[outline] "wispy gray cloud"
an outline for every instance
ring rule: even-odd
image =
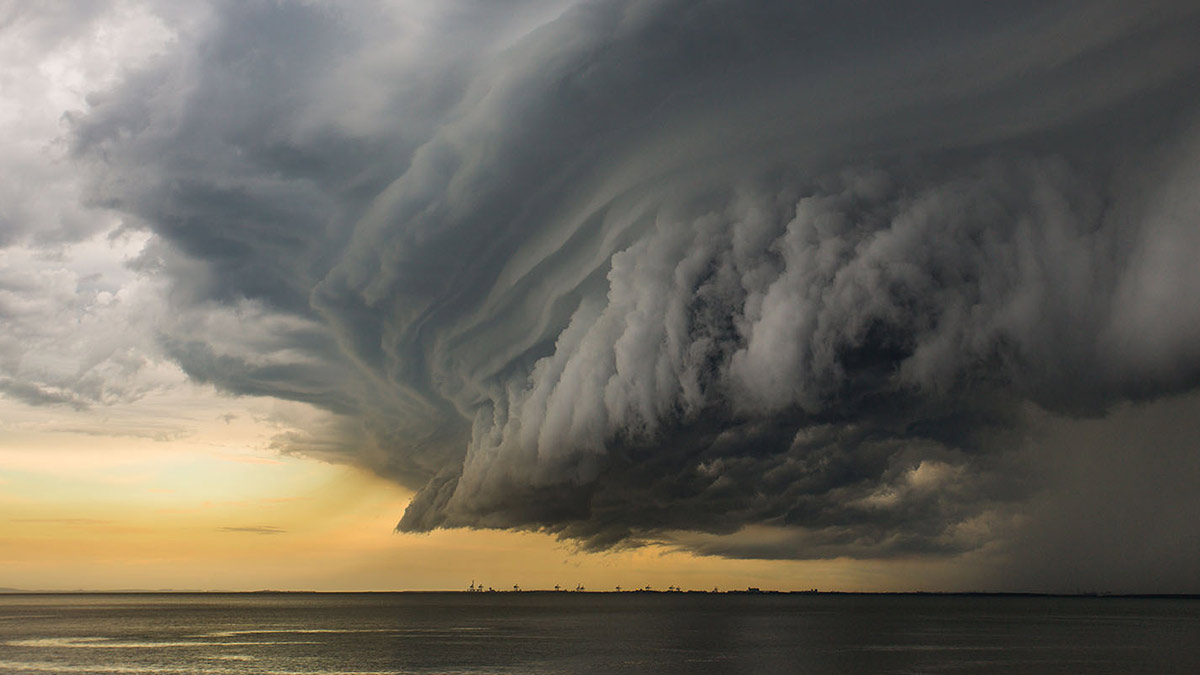
[[[224,531],[230,532],[263,535],[273,535],[286,533],[288,530],[273,526],[232,526],[220,528]]]
[[[83,527],[99,526],[113,524],[111,520],[88,518],[8,518],[10,522],[50,524]]]

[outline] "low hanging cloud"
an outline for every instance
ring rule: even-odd
[[[855,3],[596,1],[356,5],[278,2],[215,3],[160,57],[70,116],[73,156],[91,175],[89,199],[155,234],[137,265],[172,282],[172,315],[158,322],[159,344],[191,377],[231,391],[309,402],[337,414],[335,424],[278,440],[285,450],[363,465],[418,490],[399,528],[478,527],[542,529],[600,548],[666,538],[703,553],[757,557],[880,557],[978,550],[1018,525],[1021,509],[1049,486],[1025,437],[1037,415],[1103,419],[1112,406],[1186,393],[1200,384],[1200,189],[1200,110],[1192,89],[1200,70],[1200,13],[1189,3],[1034,3],[983,7],[947,2]]]

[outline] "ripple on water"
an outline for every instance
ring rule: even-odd
[[[82,637],[57,637],[11,640],[4,643],[6,646],[39,648],[98,649],[144,649],[194,647],[260,646],[283,645],[313,645],[322,643],[315,641],[281,640],[251,641],[217,641],[195,640],[173,641],[134,641],[94,636],[84,636]]]
[[[157,665],[76,665],[57,662],[0,660],[0,672],[9,673],[74,673],[128,675],[231,675],[231,671],[221,668],[207,668],[190,665],[185,668]],[[356,671],[322,670],[299,671],[291,670],[255,670],[256,675],[403,675],[402,671]]]

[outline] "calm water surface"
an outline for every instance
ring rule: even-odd
[[[561,673],[653,672],[657,673],[1200,673],[1200,600],[1172,599],[890,596],[736,596],[730,595],[525,593],[469,594],[408,593],[402,594],[0,595],[0,673],[170,674]]]

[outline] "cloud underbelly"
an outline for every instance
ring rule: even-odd
[[[400,526],[414,530],[438,526],[545,527],[601,545],[674,528],[731,531],[753,522],[797,526],[876,550],[955,549],[977,545],[956,531],[997,505],[1026,495],[997,475],[994,437],[1014,426],[1027,405],[1070,414],[1100,413],[1115,400],[1177,388],[1174,377],[1157,377],[1136,365],[1143,347],[1114,340],[1127,333],[1113,298],[1137,271],[1125,242],[1130,225],[1112,217],[1095,185],[1058,158],[1023,158],[956,165],[932,178],[897,169],[854,169],[810,179],[784,173],[713,192],[646,205],[660,194],[640,195],[609,213],[639,213],[643,221],[633,242],[608,257],[605,282],[590,292],[577,285],[582,273],[541,282],[580,299],[549,351],[527,368],[499,368],[500,376],[478,378],[462,408],[475,412],[466,460],[433,481],[414,501]],[[500,319],[536,327],[545,321],[535,313]],[[1149,341],[1162,332],[1195,327],[1143,326]],[[444,358],[447,365],[471,362],[468,351]],[[913,475],[925,475],[922,490],[910,486]]]

